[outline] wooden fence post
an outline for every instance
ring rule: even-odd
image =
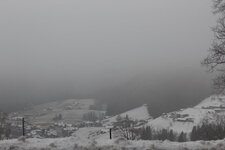
[[[109,129],[110,139],[112,139],[112,129],[111,128]]]
[[[26,119],[22,118],[22,135],[25,136],[25,120]]]

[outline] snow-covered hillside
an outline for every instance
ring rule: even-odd
[[[142,121],[140,120],[145,120],[145,121],[153,119],[151,118],[153,117],[149,114],[148,110],[148,106],[145,104],[141,106],[130,110],[125,112],[109,118],[104,120],[103,119],[103,124],[104,126],[108,126],[109,124],[109,126],[113,124],[113,122],[116,122],[116,118],[119,116],[124,117],[128,116],[130,119],[135,120]]]
[[[191,132],[191,131],[193,127],[194,126],[202,124],[203,121],[216,121],[215,115],[216,116],[220,115],[224,115],[225,109],[225,96],[210,96],[197,105],[192,108],[181,109],[181,110],[168,113],[164,114],[157,118],[153,120],[150,120],[147,125],[149,125],[156,129],[165,129],[172,130],[179,133],[183,131],[184,132]]]
[[[172,130],[179,133],[183,131],[184,132],[191,132],[193,126],[200,124],[205,117],[213,116],[211,115],[214,114],[214,111],[210,110],[206,110],[197,108],[188,108],[186,109],[169,113],[163,115],[151,121],[149,121],[148,125],[149,125],[156,129],[165,129]]]
[[[102,122],[98,121],[99,124],[94,125],[72,126],[74,122],[75,123],[82,119],[83,114],[94,110],[89,110],[90,106],[94,104],[94,99],[80,100],[68,100],[60,102],[53,102],[41,105],[36,106],[31,110],[24,111],[17,115],[22,115],[29,118],[28,122],[29,121],[33,123],[38,125],[46,123],[50,124],[54,123],[56,132],[60,128],[56,126],[52,118],[57,114],[62,114],[63,119],[61,120],[63,124],[66,123],[72,123],[67,126],[63,125],[63,132],[65,128],[74,128],[68,136],[72,135],[77,136],[84,139],[94,139],[98,140],[103,139],[109,139],[109,128],[111,128],[117,120],[117,116],[124,117],[128,116],[131,119],[137,121],[134,127],[138,128],[144,126],[150,126],[155,129],[158,130],[164,129],[171,130],[178,133],[182,132],[191,133],[193,126],[200,125],[205,121],[216,121],[217,117],[221,115],[225,116],[225,96],[210,96],[197,105],[191,108],[181,109],[181,110],[168,113],[164,114],[157,118],[153,119],[148,111],[148,106],[145,104],[139,107],[130,110],[112,117],[110,117],[101,121]],[[118,138],[120,134],[119,134],[117,130],[113,130],[113,138]],[[96,113],[105,113],[100,111],[96,111]],[[29,136],[32,137],[37,137],[35,136]],[[55,136],[58,137],[63,137],[61,136]],[[51,137],[53,136],[46,136]],[[43,136],[41,137],[47,137]]]
[[[100,150],[98,149],[105,150],[140,150],[151,150],[149,149],[156,150],[188,150],[213,149],[221,150],[225,149],[225,140],[209,141],[204,141],[186,142],[180,143],[176,142],[164,141],[145,141],[141,140],[137,141],[128,141],[121,139],[108,140],[106,139],[93,140],[91,139],[82,140],[78,137],[68,137],[68,138],[46,139],[40,139],[34,138],[30,139],[26,139],[25,142],[17,140],[18,139],[0,141],[0,150],[88,150]]]
[[[221,95],[213,95],[209,97],[204,100],[200,103],[193,108],[195,108],[210,109],[223,111],[224,110],[225,112],[225,96]]]

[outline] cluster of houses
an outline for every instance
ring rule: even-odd
[[[85,127],[90,127],[101,126],[101,123],[98,122],[84,121],[77,122],[76,124],[72,124],[63,122],[63,120],[59,121],[56,122],[52,124],[40,125],[36,125],[31,123],[25,119],[25,121],[23,125],[22,118],[23,117],[9,117],[7,121],[8,125],[9,133],[9,137],[7,138],[17,138],[23,135],[23,132],[25,132],[26,137],[46,138],[50,138],[65,137],[71,136],[74,132],[80,128]]]

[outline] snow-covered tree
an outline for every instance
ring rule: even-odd
[[[133,140],[137,138],[136,131],[134,127],[136,123],[136,122],[131,119],[130,119],[128,115],[126,115],[126,117],[117,116],[116,120],[117,120],[113,125],[115,129],[118,129],[122,137],[127,139],[128,140]]]

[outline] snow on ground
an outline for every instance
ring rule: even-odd
[[[186,142],[182,143],[166,141],[147,141],[141,140],[133,141],[129,141],[119,138],[113,131],[113,140],[109,140],[109,129],[106,127],[112,125],[112,123],[116,121],[117,116],[112,117],[104,120],[104,127],[91,127],[81,128],[74,133],[72,137],[51,139],[50,138],[42,139],[34,138],[26,139],[25,142],[17,140],[17,139],[0,141],[0,150],[85,150],[91,149],[96,150],[100,149],[103,150],[138,150],[199,150],[204,150],[208,149],[213,150],[225,150],[225,140],[209,141],[204,141]],[[131,119],[138,120],[148,120],[147,124],[157,129],[171,129],[176,132],[190,132],[193,126],[201,123],[205,116],[212,120],[215,114],[225,110],[225,96],[212,96],[207,98],[193,108],[189,108],[183,109],[165,114],[153,120],[149,113],[146,105],[133,109],[119,115],[124,118],[127,114]],[[35,111],[27,112],[35,115],[41,111],[42,109],[45,114],[39,115],[39,121],[48,120],[54,116],[48,116],[48,114],[62,113],[62,115],[68,118],[73,120],[88,110],[89,106],[92,104],[92,100],[81,101],[77,100],[67,100],[62,103],[60,102],[54,102],[47,105],[40,105],[34,109]]]
[[[213,115],[215,113],[213,110],[209,110],[196,108],[189,108],[185,109],[178,111],[165,114],[153,120],[150,120],[147,125],[151,126],[156,129],[165,129],[172,130],[179,133],[183,131],[184,132],[191,132],[193,126],[199,125],[205,117],[209,117]]]
[[[0,150],[85,150],[83,149],[88,150],[90,149],[95,150],[103,149],[101,150],[151,150],[149,149],[156,150],[200,150],[207,149],[224,150],[225,148],[225,139],[223,140],[211,141],[204,141],[186,142],[180,143],[176,142],[164,141],[145,141],[141,140],[137,141],[128,141],[121,139],[116,139],[110,140],[104,139],[92,140],[94,139],[81,140],[77,137],[68,137],[68,138],[46,139],[38,139],[36,138],[28,139],[27,138],[25,142],[21,141],[16,140],[18,139],[0,141]]]
[[[211,109],[221,109],[225,108],[225,96],[219,95],[213,95],[209,97],[202,101],[202,102],[195,106],[195,108],[201,108],[208,109],[206,108]]]
[[[218,96],[214,95],[203,100],[202,102],[195,106],[191,108],[181,109],[181,110],[168,113],[164,114],[157,118],[153,120],[148,120],[150,121],[146,124],[149,126],[153,126],[152,127],[157,130],[164,129],[172,130],[178,133],[182,132],[190,133],[193,127],[194,126],[203,124],[201,123],[206,119],[206,117],[209,122],[215,122],[216,120],[215,116],[218,115],[224,115],[225,109],[225,96],[217,95]]]
[[[121,117],[126,117],[127,114],[129,118],[133,120],[147,120],[152,119],[151,115],[149,114],[147,105],[145,104],[141,106],[130,110],[126,112],[119,114]],[[104,126],[111,125],[112,125],[113,122],[116,122],[116,119],[118,115],[111,117],[102,121],[104,125]]]
[[[75,137],[77,137],[82,140],[91,139],[105,139],[109,138],[109,129],[108,129],[101,127],[87,127],[83,128],[79,128],[73,135]]]

